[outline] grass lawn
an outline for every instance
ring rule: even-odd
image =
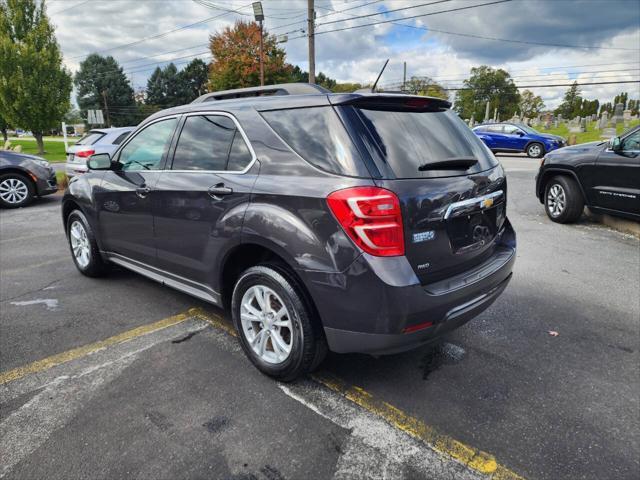
[[[66,158],[65,151],[65,147],[63,141],[53,140],[47,140],[46,137],[44,141],[45,153],[42,157],[51,162],[55,163],[60,162],[64,162]],[[22,145],[22,153],[37,155],[37,144],[34,138],[22,138],[20,139],[10,139],[11,146]],[[69,142],[69,145],[75,144],[75,140]]]
[[[575,133],[576,137],[576,141],[578,144],[602,140],[605,140],[601,137],[602,131],[595,128],[597,122],[592,122],[587,125],[587,132]],[[568,139],[570,135],[574,135],[569,132],[569,128],[565,123],[556,128],[552,128],[546,131],[542,126],[537,126],[537,130],[542,133],[547,133],[561,136]],[[626,130],[620,124],[617,129],[617,134],[620,135]],[[640,120],[634,120],[630,122],[630,128],[634,127],[640,123]]]

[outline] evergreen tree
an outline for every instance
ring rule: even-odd
[[[138,113],[134,97],[134,92],[127,77],[124,73],[122,68],[112,56],[103,57],[97,54],[91,54],[81,62],[79,70],[75,76],[74,83],[77,89],[77,100],[82,116],[87,119],[87,110],[103,110],[106,123],[106,116],[108,115],[110,126],[126,126],[138,124]]]

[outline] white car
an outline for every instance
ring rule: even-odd
[[[116,128],[92,129],[83,137],[66,151],[67,157],[65,172],[68,177],[70,177],[87,172],[86,162],[91,155],[102,153],[106,153],[113,155],[117,148],[135,127],[119,127]]]

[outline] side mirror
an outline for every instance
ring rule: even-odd
[[[521,137],[525,135],[525,133],[523,131],[519,130],[517,131],[517,135]]]
[[[612,151],[617,152],[621,150],[622,146],[620,138],[616,136],[617,137],[612,137],[609,142],[609,146]]]
[[[105,153],[95,154],[89,157],[87,161],[87,167],[91,170],[107,170],[111,168],[111,159],[109,154]]]

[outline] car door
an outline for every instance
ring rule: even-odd
[[[504,125],[503,128],[504,143],[505,147],[504,148],[521,151],[524,150],[527,140],[525,137],[525,133],[519,128],[514,125]]]
[[[640,215],[640,128],[621,138],[621,149],[615,152],[609,148],[604,149],[597,158],[596,165],[594,190],[595,194],[595,206],[632,214]]]
[[[156,261],[156,251],[153,228],[153,218],[152,205],[155,200],[155,193],[153,189],[158,179],[159,172],[163,167],[178,120],[176,116],[160,119],[145,126],[131,137],[117,153],[113,163],[113,168],[105,173],[100,187],[95,194],[98,222],[103,249],[111,253],[139,261],[149,265],[154,265]]]
[[[180,281],[197,289],[210,284],[214,277],[220,254],[234,242],[239,243],[242,220],[260,166],[247,139],[236,120],[230,115],[218,112],[189,114],[185,116],[172,158],[156,184],[159,199],[155,215],[155,230],[159,267],[170,274],[181,277]]]
[[[491,138],[493,143],[493,148],[498,149],[509,149],[509,147],[504,134],[502,125],[487,125],[487,132]]]

